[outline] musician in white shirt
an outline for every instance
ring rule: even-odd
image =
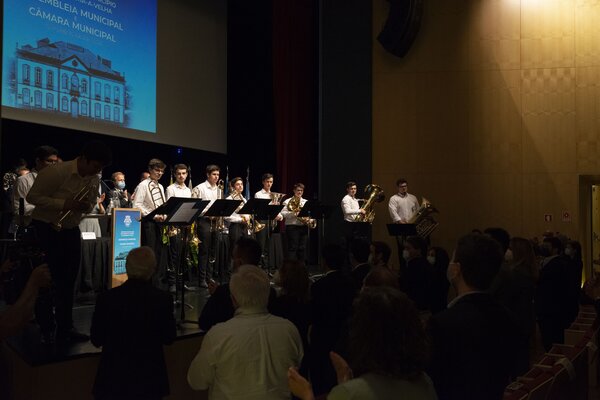
[[[271,191],[273,185],[274,179],[273,174],[269,173],[264,173],[261,179],[263,188],[259,191],[255,193],[254,197],[261,199],[271,199],[271,205],[279,204],[278,201],[280,200],[279,196]],[[268,234],[267,229],[271,229],[267,225],[265,228],[256,234],[256,239],[260,244],[263,251],[263,258],[265,257],[267,252],[266,245]],[[283,216],[280,212],[274,220],[278,222],[283,220]],[[269,225],[267,220],[259,220],[260,223]]]
[[[133,195],[133,207],[140,209],[143,217],[145,217],[165,202],[164,187],[158,182],[163,175],[166,166],[164,162],[159,159],[150,159],[148,166],[149,177],[138,184]],[[168,254],[166,247],[163,243],[162,238],[163,227],[158,224],[165,220],[165,215],[155,215],[151,221],[142,221],[142,233],[141,242],[142,246],[149,246],[154,250],[157,262],[157,269],[153,279],[155,286],[162,289],[166,289],[168,284],[166,263]]]
[[[365,210],[360,208],[359,201],[355,198],[357,190],[357,184],[353,181],[351,181],[346,184],[347,195],[342,199],[341,204],[342,210],[344,217],[344,221],[349,222],[355,222],[355,217],[360,214],[365,214]]]
[[[388,206],[391,219],[395,223],[400,223],[405,224],[412,218],[419,208],[419,204],[417,199],[414,195],[407,193],[408,184],[406,180],[401,178],[397,180],[396,184],[398,188],[398,193],[390,197]]]
[[[166,188],[166,200],[172,197],[185,198],[191,198],[192,196],[191,190],[186,186],[185,182],[188,176],[188,167],[184,164],[176,164],[174,167],[174,172],[175,182]]]
[[[251,216],[249,215],[242,215],[235,212],[230,216],[225,218],[229,225],[229,233],[230,251],[232,251],[235,244],[240,237],[245,236],[245,237],[249,236],[248,231],[248,226]],[[230,195],[226,198],[229,200],[242,200],[242,204],[238,207],[238,211],[246,202],[243,196],[244,186],[243,181],[241,177],[236,177],[229,181]]]
[[[200,259],[199,266],[199,285],[204,288],[207,287],[207,281],[213,279],[212,265],[209,261],[209,249],[218,243],[212,243],[211,227],[210,220],[205,217],[200,217],[197,221],[197,228],[198,236],[201,242],[199,248],[199,255]],[[212,205],[215,200],[219,199],[222,194],[218,186],[220,175],[220,169],[217,165],[211,164],[206,167],[206,181],[193,188],[192,193],[192,197],[211,201],[201,213],[203,216]]]
[[[285,220],[287,241],[288,245],[288,259],[306,262],[306,257],[305,253],[309,226],[297,217],[299,211],[305,204],[308,201],[302,197],[305,186],[301,183],[296,183],[293,187],[293,197],[286,199],[283,203],[284,207],[282,211]],[[289,205],[292,200],[299,201],[299,207],[297,213],[289,209]]]

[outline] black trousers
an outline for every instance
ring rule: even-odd
[[[52,288],[41,292],[36,305],[36,319],[43,333],[51,333],[56,326],[57,336],[66,337],[73,326],[72,312],[73,306],[75,281],[79,271],[81,256],[81,235],[79,227],[57,231],[48,223],[34,220],[33,223],[40,248],[45,252],[52,279]]]
[[[305,225],[286,225],[287,249],[288,259],[292,260],[296,260],[304,262],[306,261],[306,248],[308,231],[308,227]]]
[[[229,245],[230,243],[229,249],[231,253],[235,244],[240,237],[248,237],[248,233],[245,224],[241,223],[231,223],[229,226]]]
[[[155,287],[163,290],[168,289],[167,264],[168,262],[168,249],[162,240],[162,227],[153,221],[142,221],[142,233],[141,242],[143,246],[148,246],[154,250],[157,263],[157,267],[155,275],[153,277],[153,283]]]
[[[216,238],[216,233],[211,232],[211,224],[209,218],[199,218],[196,223],[197,229],[197,234],[201,242],[199,246],[198,277],[200,286],[205,286],[208,279],[213,279],[213,267],[214,263],[209,263],[210,253],[216,254],[216,250],[213,246]]]

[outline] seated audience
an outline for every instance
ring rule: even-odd
[[[96,399],[161,399],[169,394],[169,382],[163,349],[163,345],[172,343],[176,336],[176,327],[173,311],[173,301],[171,295],[154,287],[150,281],[156,269],[156,260],[152,249],[147,246],[130,250],[126,260],[126,271],[129,279],[122,285],[100,294],[97,299],[91,326],[91,341],[97,347],[103,347],[93,390]]]
[[[187,376],[188,383],[195,390],[209,390],[208,399],[239,399],[254,400],[284,399],[290,397],[286,374],[287,369],[291,366],[298,366],[302,360],[303,352],[301,340],[297,330],[291,322],[268,313],[267,306],[270,290],[270,283],[267,274],[256,266],[243,265],[233,274],[229,285],[233,302],[236,309],[234,318],[216,325],[205,335],[200,350],[190,365]]]
[[[428,352],[426,336],[416,309],[407,296],[398,290],[390,287],[364,288],[355,303],[350,325],[349,340],[350,345],[349,364],[336,353],[330,353],[331,361],[335,368],[338,383],[327,396],[328,400],[345,399],[378,400],[397,399],[436,399],[436,394],[431,380],[424,371]],[[294,367],[288,370],[288,381],[292,392],[302,400],[314,399],[311,387],[307,380],[302,377]]]
[[[446,276],[448,265],[450,260],[447,251],[440,247],[431,247],[428,252],[427,260],[432,267],[431,290],[431,294],[430,298],[431,302],[430,306],[432,314],[435,314],[447,308],[448,299],[449,283]]]
[[[429,321],[429,330],[432,343],[432,359],[428,370],[440,399],[500,399],[509,380],[518,334],[516,325],[506,309],[495,301],[487,291],[500,268],[503,258],[501,247],[496,241],[484,235],[470,234],[459,239],[452,260],[448,268],[448,279],[459,295],[449,304],[447,309],[431,317]]]
[[[220,284],[212,282],[209,285],[209,291],[211,295],[202,310],[199,317],[199,326],[202,330],[207,331],[213,326],[220,322],[224,322],[230,319],[234,316],[234,307],[231,298],[231,294],[229,284]],[[234,246],[231,260],[233,274],[242,265],[256,265],[260,262],[262,250],[258,242],[254,239],[246,237],[240,237]],[[270,301],[276,297],[275,292],[272,288],[270,294]]]
[[[344,260],[344,253],[339,245],[324,245],[322,251],[322,266],[325,271],[324,276],[314,283],[311,288],[311,303],[312,326],[310,333],[310,342],[311,346],[308,361],[311,380],[316,394],[328,393],[336,383],[335,372],[329,361],[329,352],[335,349],[339,345],[342,338],[346,337],[347,321],[351,313],[352,303],[355,293],[354,287],[349,277],[345,276],[341,270]]]

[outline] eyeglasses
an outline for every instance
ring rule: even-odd
[[[154,172],[160,174],[164,174],[164,170],[160,169],[153,169]]]

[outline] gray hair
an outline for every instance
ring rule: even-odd
[[[251,265],[242,265],[232,276],[230,282],[230,289],[232,295],[239,307],[266,308],[270,292],[270,283],[267,274],[258,267]]]
[[[151,247],[145,246],[133,249],[129,251],[126,260],[126,271],[129,279],[149,280],[155,272],[156,266],[156,260],[154,252]]]

